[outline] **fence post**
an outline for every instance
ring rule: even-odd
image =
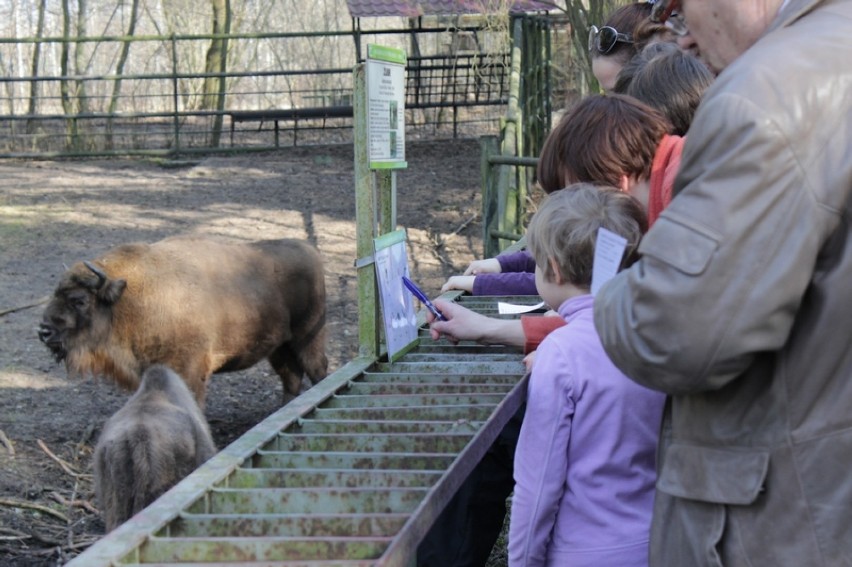
[[[493,135],[480,136],[481,159],[482,201],[483,233],[484,258],[490,258],[496,256],[499,252],[496,239],[492,239],[492,233],[498,229],[495,225],[497,209],[496,194],[494,186],[495,181],[494,168],[490,162],[490,157],[499,153],[498,137]]]
[[[373,256],[374,252],[373,240],[379,213],[373,193],[372,177],[368,161],[368,146],[366,65],[361,63],[356,65],[353,74],[353,95],[354,155],[356,205],[356,263],[358,298],[359,340],[359,355],[373,358],[377,357],[380,349],[379,325],[380,317],[377,298],[377,284]]]
[[[509,100],[507,113],[502,131],[501,154],[505,156],[521,156],[522,146],[519,139],[519,131],[523,132],[523,110],[520,103],[522,72],[523,41],[524,31],[521,19],[514,20],[512,51],[510,62],[511,67]],[[497,177],[497,233],[520,232],[519,210],[525,204],[519,201],[518,168],[513,166],[502,166]],[[496,246],[501,249],[512,242],[496,238]]]
[[[176,36],[173,32],[171,36],[172,66],[173,110],[174,140],[174,153],[178,153],[180,149],[179,134],[180,125],[179,116],[178,70],[176,43]]]

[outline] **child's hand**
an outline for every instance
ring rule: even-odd
[[[451,290],[461,290],[470,293],[473,289],[475,276],[451,276],[441,288],[441,294]]]
[[[447,320],[439,322],[432,313],[427,311],[426,315],[427,321],[430,325],[430,334],[433,340],[439,340],[442,336],[454,343],[464,340],[479,341],[482,337],[482,329],[488,326],[489,318],[483,315],[479,314],[453,302],[436,299],[434,304]]]
[[[502,269],[500,263],[496,258],[490,258],[488,259],[478,260],[471,263],[465,271],[463,275],[467,276],[476,275],[484,273],[501,273]]]

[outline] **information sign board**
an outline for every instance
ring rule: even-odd
[[[405,81],[406,55],[404,50],[373,44],[368,44],[366,67],[368,130],[368,156],[370,169],[395,169],[408,167],[405,158]]]

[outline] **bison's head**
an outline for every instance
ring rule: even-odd
[[[126,281],[122,279],[111,279],[100,269],[90,262],[85,262],[74,266],[64,274],[51,300],[45,309],[38,333],[39,338],[51,351],[59,362],[67,356],[71,341],[80,334],[92,331],[98,320],[108,321],[112,306],[121,296],[126,286]]]

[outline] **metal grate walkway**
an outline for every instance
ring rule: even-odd
[[[422,329],[418,346],[393,364],[364,359],[354,360],[243,435],[158,500],[68,564],[75,567],[109,565],[153,565],[210,566],[239,564],[257,566],[413,566],[416,548],[439,513],[522,402],[524,368],[520,351],[503,347],[433,342]],[[496,297],[462,297],[458,300],[473,310],[490,315],[496,314]],[[534,304],[538,297],[499,298],[507,302]]]

